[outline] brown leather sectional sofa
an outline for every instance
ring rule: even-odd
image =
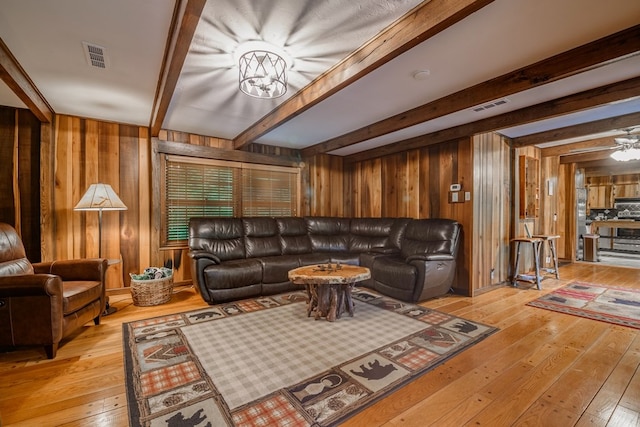
[[[311,217],[283,217],[227,218],[199,217],[190,219],[189,244],[193,279],[203,299],[210,304],[301,289],[288,280],[288,271],[301,266],[338,262],[369,267],[372,278],[358,285],[368,287],[388,296],[409,302],[417,302],[445,294],[451,289],[455,274],[457,253],[461,238],[461,226],[457,221],[445,219],[367,218]]]

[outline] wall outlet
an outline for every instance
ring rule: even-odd
[[[548,255],[545,259],[545,261],[548,265],[551,261],[551,259]]]
[[[471,193],[469,192],[465,192],[464,195],[464,200],[466,201],[470,201],[471,199]]]

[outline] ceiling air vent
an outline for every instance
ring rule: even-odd
[[[498,100],[482,105],[472,108],[473,112],[479,112],[487,110],[507,103],[510,101],[506,98],[503,98]]]
[[[106,57],[105,48],[101,46],[91,43],[83,42],[84,51],[87,62],[90,66],[98,68],[105,69],[107,64]]]

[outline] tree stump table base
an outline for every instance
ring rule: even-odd
[[[315,319],[326,318],[330,323],[340,318],[345,311],[353,318],[355,308],[351,295],[351,291],[357,282],[370,278],[370,270],[364,267],[346,265],[333,267],[329,265],[317,265],[297,268],[289,272],[289,279],[296,284],[304,285],[309,299],[307,310],[308,318],[315,312]]]

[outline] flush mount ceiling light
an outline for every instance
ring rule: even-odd
[[[640,135],[631,135],[632,128],[623,130],[628,134],[623,137],[616,137],[614,140],[621,148],[611,153],[610,157],[617,161],[621,161],[640,160]]]
[[[265,42],[257,41],[253,41],[242,44],[236,53],[238,57],[239,71],[239,87],[242,92],[253,97],[267,99],[276,98],[285,94],[287,90],[287,79],[286,72],[288,65],[284,55],[281,50],[274,47]]]

